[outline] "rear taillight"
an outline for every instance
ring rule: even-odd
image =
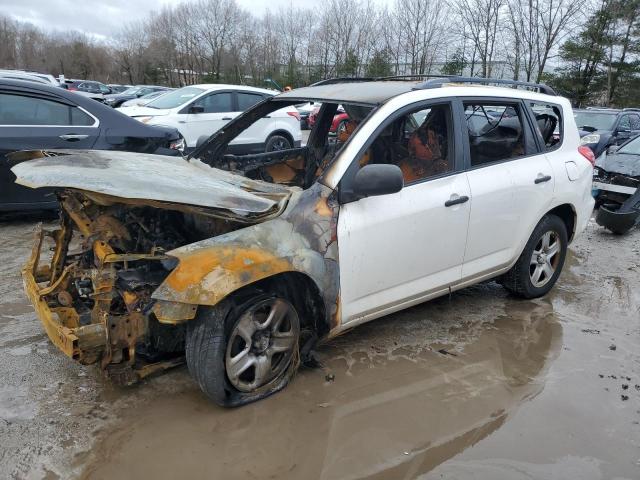
[[[583,145],[582,145],[578,147],[578,152],[593,166],[595,166],[595,163],[596,159],[594,154],[590,147]]]
[[[296,120],[300,121],[300,116],[299,112],[295,111],[288,111],[287,114],[295,118],[296,118]]]

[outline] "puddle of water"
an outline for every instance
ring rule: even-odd
[[[542,301],[507,304],[507,313],[477,324],[473,336],[453,319],[466,304],[461,300],[452,308],[441,309],[445,301],[408,310],[402,320],[392,317],[378,326],[347,334],[339,344],[330,344],[319,352],[325,370],[303,370],[285,391],[264,401],[234,410],[219,409],[207,402],[196,388],[134,408],[97,449],[100,453],[85,473],[85,479],[112,478],[124,470],[130,475],[158,479],[181,477],[200,478],[217,471],[225,478],[317,478],[328,479],[369,478],[409,478],[429,470],[495,431],[518,406],[537,395],[543,387],[545,370],[560,348],[562,331],[550,304]],[[412,343],[403,343],[402,334],[389,337],[384,333],[390,323],[400,330],[411,330]],[[449,319],[426,320],[447,311]],[[448,342],[439,341],[443,328],[448,330]],[[335,381],[325,381],[327,370],[335,375]]]

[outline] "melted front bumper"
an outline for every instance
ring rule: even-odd
[[[45,235],[55,235],[55,231],[46,231],[38,224],[35,233],[35,240],[31,254],[22,270],[23,283],[25,292],[32,304],[51,342],[59,348],[64,354],[85,364],[94,363],[102,352],[107,348],[108,340],[104,323],[80,326],[77,312],[72,307],[50,307],[46,299],[47,295],[55,294],[65,282],[70,274],[73,267],[67,268],[49,285],[45,287],[40,285],[44,282],[50,280],[50,266],[39,266],[41,249]]]

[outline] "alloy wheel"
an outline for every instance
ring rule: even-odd
[[[530,264],[530,278],[533,286],[538,288],[542,287],[548,283],[554,275],[560,259],[561,243],[560,237],[557,232],[551,230],[544,233],[537,243],[532,253]]]
[[[225,367],[227,376],[231,384],[241,392],[250,392],[267,384],[282,374],[288,367],[298,346],[299,328],[299,320],[294,307],[287,301],[281,298],[267,298],[252,306],[242,313],[232,330],[228,340],[225,358]]]

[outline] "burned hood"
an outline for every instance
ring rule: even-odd
[[[16,183],[33,188],[46,187],[69,188],[132,200],[164,202],[171,204],[181,204],[227,210],[239,216],[246,216],[282,210],[293,190],[283,186],[254,180],[209,166],[196,159],[187,160],[181,157],[174,157],[126,152],[79,150],[57,150],[53,151],[27,151],[10,154],[10,160],[20,162],[11,169],[17,178]]]
[[[597,166],[610,173],[615,173],[632,177],[640,177],[640,155],[627,154],[621,153],[617,154],[606,154]]]

